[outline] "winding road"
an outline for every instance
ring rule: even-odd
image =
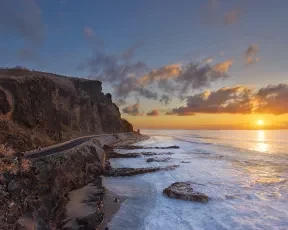
[[[32,159],[45,156],[56,153],[71,149],[88,141],[96,137],[107,136],[123,134],[125,133],[120,133],[114,134],[116,133],[112,134],[102,134],[90,136],[81,137],[52,146],[50,146],[44,149],[42,149],[38,151],[32,151],[25,153],[24,152],[24,157],[31,159]]]

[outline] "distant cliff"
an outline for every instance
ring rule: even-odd
[[[0,69],[0,145],[5,143],[16,150],[22,151],[45,146],[80,136],[95,134],[119,132],[128,132],[133,131],[132,125],[122,118],[118,108],[112,101],[111,94],[104,94],[102,91],[102,82],[95,80],[89,80],[69,77],[17,68],[11,69]]]

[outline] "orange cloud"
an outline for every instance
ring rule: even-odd
[[[140,116],[144,115],[140,112],[140,104],[138,103],[135,104],[130,106],[128,106],[122,109],[122,112],[132,116]]]
[[[149,116],[159,116],[159,112],[156,108],[155,110],[152,110],[145,115]]]
[[[233,64],[233,60],[231,59],[225,61],[224,62],[218,63],[212,67],[214,71],[221,73],[227,73],[232,65]]]
[[[219,113],[240,114],[250,114],[254,113],[269,114],[279,115],[288,113],[288,84],[280,84],[276,85],[271,85],[262,88],[257,91],[247,87],[243,86],[230,87],[225,87],[215,91],[205,91],[202,93],[191,96],[186,97],[186,106],[175,108],[171,111],[165,114],[168,115],[176,114],[179,115],[193,115],[199,113],[208,113],[215,114]]]
[[[180,70],[180,65],[176,64],[171,64],[173,65],[168,65],[158,69],[152,71],[148,74],[143,76],[138,79],[138,82],[143,85],[147,85],[152,83],[156,80],[161,80],[168,79],[172,77],[176,77],[179,76]]]

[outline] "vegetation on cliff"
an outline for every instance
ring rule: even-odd
[[[102,82],[95,80],[91,80],[61,76],[54,74],[28,70],[24,68],[14,68],[12,69],[0,69],[0,143],[6,143],[7,146],[17,151],[24,151],[53,144],[62,141],[81,136],[105,133],[129,132],[134,130],[131,124],[122,118],[118,107],[112,101],[111,94],[104,94],[102,91]]]

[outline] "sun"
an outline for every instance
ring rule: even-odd
[[[264,125],[264,121],[262,120],[257,120],[257,125],[261,126]]]

